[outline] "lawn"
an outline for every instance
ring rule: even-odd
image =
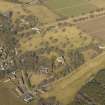
[[[82,14],[87,13],[96,9],[96,6],[92,4],[87,0],[47,0],[46,3],[46,4],[49,8],[57,13],[62,15],[65,16],[78,16]]]

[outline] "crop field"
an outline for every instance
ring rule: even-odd
[[[84,32],[89,33],[87,34],[95,37],[103,41],[105,41],[105,23],[104,25],[105,20],[105,16],[101,17],[99,17],[94,19],[88,20],[83,22],[83,21],[79,23],[77,23],[77,26]]]
[[[87,0],[49,0],[45,1],[47,3],[45,3],[49,8],[55,12],[64,16],[72,16],[70,17],[74,16],[78,16],[83,14],[88,13],[91,11],[95,11],[93,10],[97,9],[97,7]]]

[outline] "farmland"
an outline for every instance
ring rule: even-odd
[[[98,72],[105,68],[105,32],[105,8],[104,10],[105,1],[101,0],[0,0],[0,62],[0,77],[3,81],[1,79],[0,86],[0,105],[62,105],[71,105],[75,97],[78,96],[78,92],[80,92],[79,96],[84,93],[91,98],[92,103],[98,103],[101,105],[105,102],[104,98],[101,94],[105,95],[104,88],[105,77],[104,79],[105,72],[103,72],[98,75],[96,75]],[[87,102],[89,100],[83,100],[79,105],[88,105]],[[96,95],[100,92],[100,96]],[[98,99],[102,97],[102,100]],[[75,102],[72,104],[75,105]],[[84,97],[81,98],[84,99]]]
[[[101,16],[103,17],[98,17],[94,19],[88,20],[83,22],[77,23],[77,26],[84,32],[88,33],[88,35],[90,35],[94,37],[98,38],[103,41],[105,41],[105,25],[104,24],[105,20],[105,16]]]
[[[105,93],[104,89],[105,79],[104,81],[105,77],[104,74],[105,76],[105,70],[101,70],[94,78],[94,79],[84,86],[83,87],[78,94],[78,95],[75,100],[74,99],[73,105],[80,105],[78,104],[83,103],[83,100],[86,104],[87,105],[88,105],[89,101],[88,103],[87,99],[92,101],[89,102],[92,103],[100,105],[103,105],[105,102],[104,97]],[[78,97],[79,95],[80,93],[80,97]],[[85,95],[85,99],[84,97]]]
[[[46,1],[45,2],[45,3],[50,9],[56,13],[61,15],[64,16],[68,16],[72,17],[76,16],[80,16],[80,15],[88,13],[97,9],[97,7],[87,0],[83,1],[85,0],[77,0],[79,1],[75,0],[48,0]]]

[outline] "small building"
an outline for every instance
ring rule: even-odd
[[[41,66],[39,72],[40,70],[40,73],[44,74],[43,73],[47,74],[48,72],[48,68],[46,67]]]
[[[23,96],[25,102],[28,103],[32,101],[33,99],[33,95],[29,93],[24,94],[24,98]]]

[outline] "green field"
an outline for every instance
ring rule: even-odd
[[[65,16],[79,16],[79,15],[87,13],[96,9],[97,7],[91,3],[87,0],[48,0],[46,3],[47,6],[51,9],[57,13],[62,15]]]

